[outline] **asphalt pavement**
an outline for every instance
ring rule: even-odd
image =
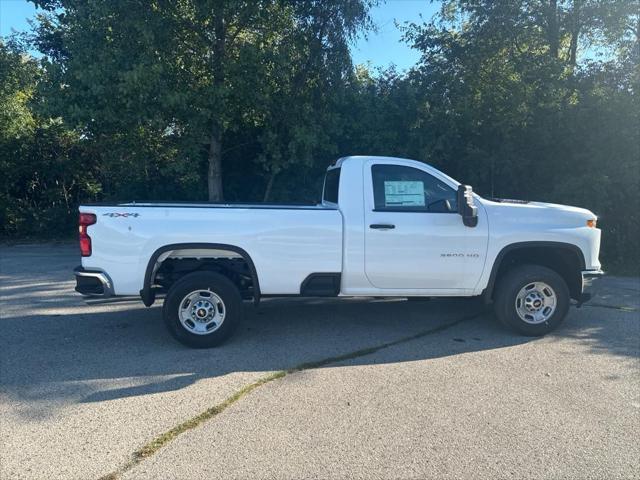
[[[0,247],[0,479],[182,478],[544,478],[640,478],[640,278],[604,278],[597,298],[581,309],[574,308],[558,332],[541,339],[524,338],[501,329],[477,301],[458,299],[409,302],[403,299],[271,299],[257,309],[246,303],[246,321],[226,345],[212,350],[191,350],[175,342],[163,329],[159,305],[146,309],[138,299],[88,306],[73,290],[72,268],[79,263],[77,247],[63,245]]]

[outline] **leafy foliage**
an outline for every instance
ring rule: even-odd
[[[431,24],[407,26],[406,36],[423,54],[420,65],[406,79],[419,91],[420,103],[428,108],[422,112],[414,152],[424,152],[420,158],[435,163],[455,177],[473,184],[484,195],[534,199],[580,205],[600,213],[604,230],[604,260],[610,264],[625,263],[628,270],[637,272],[640,251],[630,238],[640,238],[638,211],[640,204],[640,104],[638,97],[640,30],[640,4],[636,2],[593,2],[576,0],[572,2],[500,2],[459,0],[444,3],[440,15]],[[576,62],[581,48],[594,55],[601,49],[610,50],[603,60]]]
[[[72,231],[77,203],[96,200],[225,199],[231,201],[317,201],[325,166],[339,156],[357,154],[394,155],[426,161],[472,186],[482,195],[534,199],[585,206],[601,215],[604,265],[637,273],[640,260],[640,102],[640,3],[636,0],[522,0],[503,2],[484,0],[444,0],[437,16],[423,23],[404,25],[405,40],[422,54],[420,64],[406,73],[390,68],[376,71],[351,64],[348,45],[355,35],[371,27],[368,0],[230,0],[124,1],[36,0],[43,10],[30,41],[45,57],[34,61],[16,39],[0,42],[0,166],[5,174],[0,181],[0,209],[3,236],[47,235]]]
[[[77,215],[75,209],[81,200],[95,199],[100,187],[96,180],[94,166],[90,160],[91,146],[82,141],[79,134],[64,127],[60,119],[44,118],[37,114],[35,106],[43,101],[38,92],[38,85],[42,80],[42,72],[35,61],[22,53],[15,44],[0,44],[0,172],[0,220],[3,236],[20,236],[37,235],[46,232],[73,231]]]

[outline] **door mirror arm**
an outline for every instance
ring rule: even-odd
[[[427,212],[444,213],[450,213],[454,212],[451,202],[447,199],[441,199],[431,203],[427,205]]]
[[[458,212],[462,217],[464,225],[468,227],[475,227],[478,223],[478,219],[477,206],[474,205],[474,201],[472,187],[468,185],[458,185],[457,198]]]

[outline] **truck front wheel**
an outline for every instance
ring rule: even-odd
[[[209,348],[220,344],[232,334],[242,317],[242,303],[239,290],[230,280],[222,275],[211,272],[195,272],[185,276],[176,282],[170,289],[165,299],[163,307],[163,315],[164,321],[171,335],[185,345],[196,348]]]
[[[569,290],[565,281],[559,274],[549,268],[537,265],[522,265],[514,268],[505,274],[499,281],[496,291],[494,304],[496,316],[506,326],[524,335],[531,336],[542,336],[555,329],[563,321],[567,314],[570,302]]]

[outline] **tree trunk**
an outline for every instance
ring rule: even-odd
[[[557,0],[550,0],[547,13],[547,28],[549,45],[550,51],[549,49],[550,56],[556,59],[558,58],[559,48],[559,30],[557,10]]]
[[[577,54],[578,42],[580,31],[581,24],[580,23],[580,14],[581,0],[574,0],[573,4],[571,36],[569,48],[569,65],[573,68],[575,67],[577,60]]]
[[[268,180],[265,192],[263,199],[263,203],[266,203],[270,198],[271,193],[274,181],[275,178],[277,174],[275,172],[271,172],[271,173]]]
[[[223,201],[222,170],[222,133],[217,121],[214,121],[211,131],[211,137],[208,158],[208,173],[207,177],[208,191],[208,197],[209,201]]]
[[[213,73],[213,83],[218,100],[216,107],[217,116],[215,112],[211,123],[210,144],[208,156],[208,173],[207,177],[208,191],[208,197],[209,201],[223,201],[222,170],[222,145],[223,129],[221,119],[225,107],[224,94],[225,79],[224,62],[226,43],[226,30],[224,20],[224,1],[218,5],[218,10],[215,15],[214,26],[215,39],[213,47],[213,59],[212,63]]]

